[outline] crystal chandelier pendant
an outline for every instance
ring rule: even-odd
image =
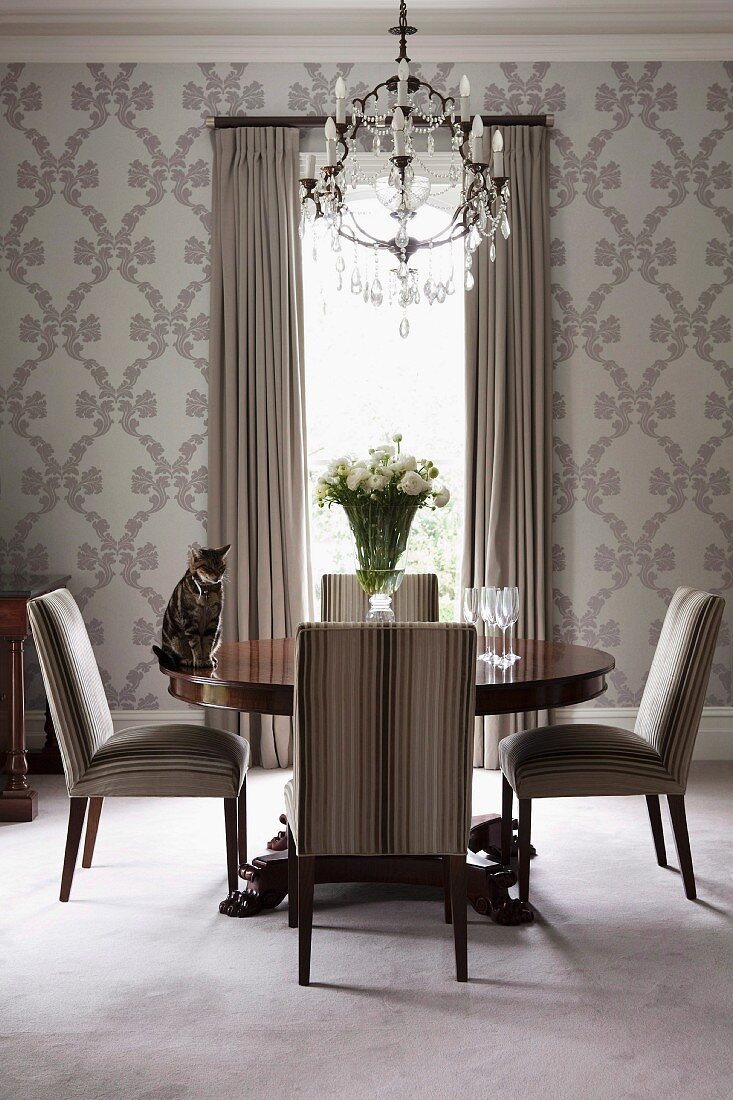
[[[348,277],[350,293],[379,308],[386,295],[379,278],[378,255],[385,253],[397,259],[386,284],[388,299],[403,311],[399,331],[404,340],[410,333],[408,309],[424,300],[430,305],[441,304],[457,290],[453,253],[456,246],[464,245],[463,285],[469,291],[473,288],[472,253],[487,239],[492,263],[496,256],[495,236],[498,230],[508,240],[510,230],[508,214],[509,186],[505,173],[502,131],[494,126],[490,153],[483,143],[483,116],[471,113],[470,84],[465,76],[460,79],[459,98],[443,94],[411,71],[406,42],[417,30],[408,24],[406,0],[399,0],[399,23],[389,31],[399,38],[398,72],[353,101],[349,114],[346,103],[347,89],[342,75],[335,81],[336,114],[325,121],[326,155],[324,167],[316,171],[314,155],[308,154],[299,193],[301,213],[300,236],[312,233],[314,253],[316,237],[325,238],[334,253],[337,285],[340,289]],[[365,185],[371,186],[381,204],[394,220],[392,233],[374,233],[360,224],[356,204]],[[420,237],[427,220],[420,211],[429,202],[432,209],[446,212],[446,223],[431,236]],[[373,175],[362,168],[359,151],[370,135],[373,154],[381,159],[379,172]],[[451,153],[447,172],[435,160],[438,130],[443,130]],[[428,247],[431,251],[427,278],[419,279],[419,266],[410,267],[413,255]],[[341,240],[353,242],[355,261],[347,277]],[[434,267],[432,249],[449,247],[450,263]],[[374,264],[359,265],[358,249],[374,248]]]

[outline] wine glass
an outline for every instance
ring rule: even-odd
[[[463,599],[463,613],[464,621],[475,626],[477,624],[479,616],[479,590],[475,587],[464,588]]]
[[[493,646],[493,630],[497,622],[496,616],[497,612],[498,592],[497,588],[493,586],[484,586],[481,590],[481,597],[480,602],[481,616],[487,628],[487,647],[485,653],[481,654],[479,658],[492,664],[496,663],[497,656]]]
[[[502,632],[502,651],[501,656],[496,658],[496,664],[503,668],[505,668],[512,663],[508,656],[506,646],[506,632],[510,624],[512,611],[512,603],[510,589],[505,588],[497,590],[496,607],[496,624]]]
[[[510,603],[510,633],[509,652],[507,655],[508,660],[512,663],[520,659],[519,655],[514,652],[514,629],[519,617],[520,605],[519,587],[513,586],[504,590],[509,593]]]

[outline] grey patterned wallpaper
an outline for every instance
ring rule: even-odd
[[[353,89],[385,75],[379,67],[354,65],[15,65],[0,68],[0,243],[2,247],[0,386],[0,568],[69,571],[95,640],[112,707],[141,710],[170,704],[149,652],[169,593],[182,570],[185,546],[204,537],[206,498],[206,418],[211,144],[201,120],[210,113],[324,113],[338,69]],[[733,63],[427,65],[423,74],[440,88],[454,88],[464,68],[485,111],[554,112],[552,167],[553,294],[556,362],[554,580],[555,634],[612,650],[619,664],[604,704],[637,704],[667,600],[679,582],[727,590],[733,576],[730,466],[733,457],[730,348],[733,301],[732,187]],[[732,705],[731,600],[710,686],[709,704]],[[28,703],[39,704],[39,682],[31,667]]]

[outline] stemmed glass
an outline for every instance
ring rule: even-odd
[[[513,648],[514,642],[514,628],[519,618],[520,604],[519,589],[516,586],[503,589],[507,599],[507,593],[510,603],[510,620],[509,624],[510,630],[510,647],[507,656],[507,660],[511,663],[520,660],[519,655],[515,653]]]
[[[505,668],[512,663],[507,653],[506,642],[506,632],[510,625],[512,610],[512,602],[509,588],[498,589],[496,603],[496,623],[502,633],[502,652],[500,657],[497,657],[496,662],[500,667]]]
[[[475,626],[477,624],[479,616],[479,592],[477,588],[464,588],[463,601],[463,613],[464,621]]]
[[[479,658],[495,665],[497,657],[493,644],[493,629],[497,624],[497,609],[499,593],[495,586],[486,586],[481,588],[481,616],[487,628],[487,647],[485,653],[481,654]]]

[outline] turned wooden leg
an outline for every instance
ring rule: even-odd
[[[506,777],[502,775],[502,808],[501,831],[501,860],[503,865],[508,867],[510,863],[511,853],[512,835],[513,789]]]
[[[90,798],[89,812],[87,819],[87,823],[85,841],[82,860],[82,867],[87,869],[91,867],[103,801],[103,797],[95,797]]]
[[[311,945],[314,900],[315,856],[297,856],[296,860],[298,876],[298,920],[299,942],[299,985],[306,986],[310,984]]]
[[[468,982],[467,953],[467,867],[465,854],[448,856],[450,871],[450,886],[456,968],[456,978],[458,982]]]
[[[658,865],[662,867],[667,867],[666,850],[663,829],[659,799],[659,795],[646,795],[646,801]]]
[[[444,856],[442,861],[443,863],[443,878],[444,900],[444,919],[446,924],[452,924],[451,889],[450,864],[448,856]]]
[[[87,798],[71,797],[70,802],[69,820],[61,883],[60,902],[68,902],[72,883],[88,800]]]
[[[519,860],[518,871],[519,901],[528,902],[529,898],[529,888],[531,845],[531,810],[532,800],[519,798],[519,819],[518,842]]]
[[[0,821],[30,822],[37,816],[37,793],[30,788],[27,778],[28,766],[25,738],[24,691],[23,668],[23,638],[9,638],[2,641],[0,653],[5,665],[3,678],[7,686],[7,709],[9,721],[9,733],[4,770],[6,777],[5,789],[0,795]]]
[[[237,802],[237,824],[238,846],[238,857],[240,865],[247,863],[247,810],[246,787],[246,773]]]
[[[237,831],[237,797],[224,798],[225,829],[226,839],[228,885],[230,893],[238,889],[238,854]]]
[[[668,795],[667,799],[672,823],[678,859],[685,889],[686,897],[691,900],[696,899],[696,887],[686,817],[684,795]]]
[[[298,860],[294,837],[289,825],[287,825],[288,857],[287,873],[288,877],[288,922],[290,928],[298,928]]]

